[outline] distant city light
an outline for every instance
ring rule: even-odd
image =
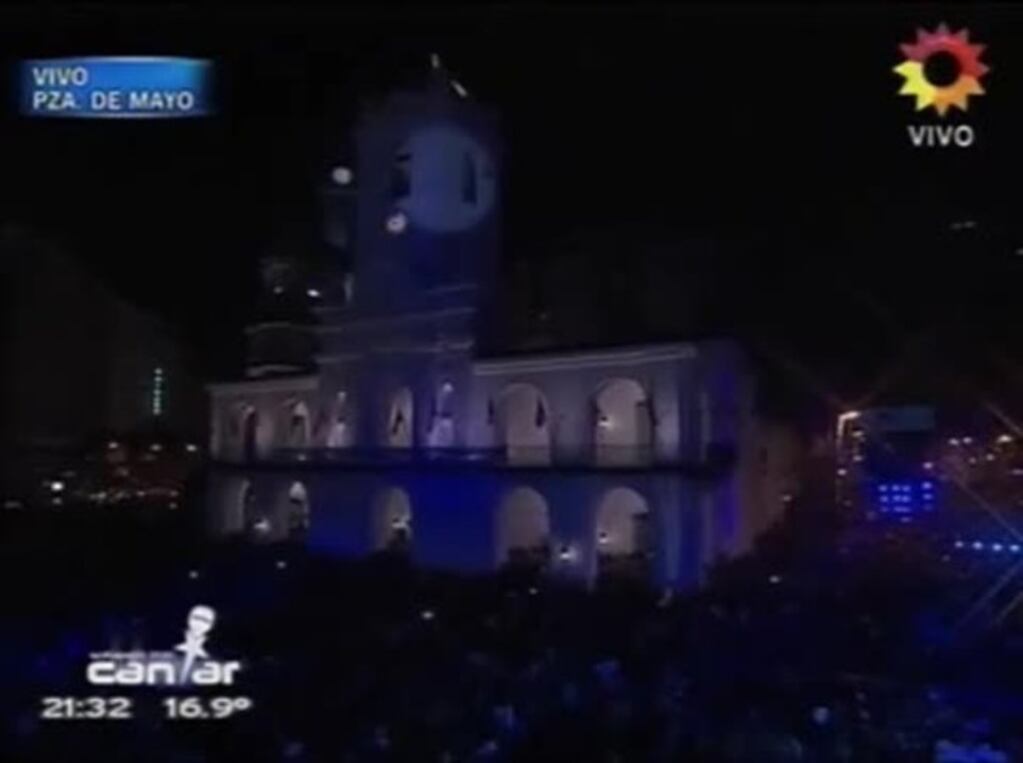
[[[151,411],[153,416],[157,417],[161,416],[163,412],[164,394],[164,370],[160,367],[156,367],[153,372],[153,377],[151,401]]]
[[[352,170],[345,166],[339,166],[334,168],[331,174],[331,177],[334,182],[339,185],[346,186],[352,182],[354,176]]]
[[[1009,444],[1013,442],[1013,438],[1008,434],[1001,434],[997,439],[997,443],[1002,444]]]

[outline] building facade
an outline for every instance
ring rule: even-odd
[[[220,535],[243,533],[264,542],[299,537],[312,549],[352,558],[382,551],[408,554],[414,563],[432,568],[484,573],[508,564],[541,567],[550,574],[590,584],[604,576],[633,575],[679,590],[697,585],[713,561],[742,553],[782,509],[781,487],[769,474],[766,432],[754,416],[754,376],[739,347],[726,341],[642,345],[583,351],[480,356],[479,341],[494,293],[500,245],[502,156],[496,121],[435,63],[428,87],[395,94],[364,113],[356,132],[355,168],[334,173],[354,204],[354,258],[340,288],[311,291],[319,300],[312,329],[280,319],[249,327],[250,347],[256,347],[244,380],[212,384],[211,454],[215,460],[209,491],[211,531]],[[294,357],[296,347],[306,346],[311,331],[317,349],[312,364],[272,361],[267,346],[285,347],[276,357]],[[266,284],[285,300],[287,277]]]

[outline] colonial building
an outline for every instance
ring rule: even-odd
[[[552,574],[591,583],[601,575],[638,574],[657,584],[681,589],[698,583],[711,561],[743,552],[781,510],[787,474],[765,448],[765,432],[754,415],[754,376],[739,347],[727,341],[664,343],[571,352],[482,356],[479,350],[485,308],[493,302],[500,242],[502,156],[496,120],[435,62],[428,87],[397,93],[366,110],[355,132],[355,167],[336,170],[338,202],[352,201],[354,258],[341,285],[308,292],[319,301],[311,328],[288,318],[287,310],[249,328],[250,361],[245,380],[212,385],[211,451],[216,463],[210,483],[211,528],[218,534],[242,533],[267,541],[297,537],[316,550],[354,558],[381,551],[409,554],[414,564],[476,573],[514,564],[541,566]],[[285,304],[308,288],[286,263],[269,261],[264,268],[265,290]]]

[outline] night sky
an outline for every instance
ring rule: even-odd
[[[306,248],[318,233],[317,186],[348,150],[347,131],[360,102],[424,68],[433,50],[472,94],[502,111],[506,139],[506,260],[538,258],[561,236],[623,226],[711,238],[721,244],[713,295],[731,315],[729,328],[747,337],[806,389],[812,378],[848,402],[868,393],[876,376],[909,357],[922,357],[913,385],[953,366],[1005,400],[1019,356],[1017,285],[1023,273],[1020,185],[1023,119],[1023,9],[971,7],[714,6],[679,9],[521,9],[337,10],[130,10],[99,6],[67,10],[2,12],[0,30],[10,101],[0,120],[0,215],[57,240],[131,299],[166,314],[197,343],[212,375],[221,374],[252,307],[256,259],[274,246]],[[211,119],[132,122],[24,119],[13,114],[17,59],[72,54],[171,54],[206,56],[215,60],[221,113]],[[898,96],[898,44],[943,21],[987,45],[988,93],[944,121],[971,123],[978,140],[970,149],[915,149],[909,143],[905,125],[941,122],[929,113],[913,114],[911,99]],[[952,221],[976,220],[969,232],[949,230]]]

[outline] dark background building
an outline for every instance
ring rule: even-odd
[[[132,304],[99,279],[60,245],[22,227],[7,224],[0,231],[0,445],[3,483],[16,488],[40,469],[99,437],[145,432],[200,438],[204,430],[204,397],[191,355],[165,320]]]

